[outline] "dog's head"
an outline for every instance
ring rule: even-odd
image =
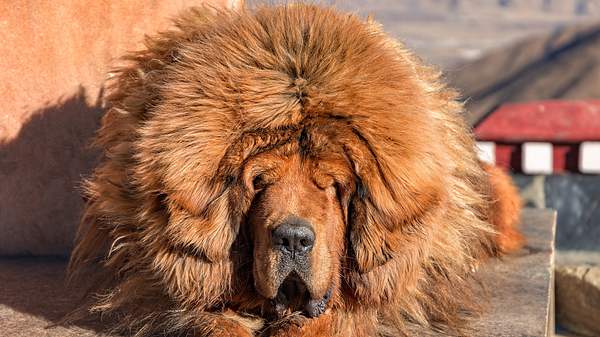
[[[329,307],[339,304],[339,298],[350,273],[364,274],[392,259],[402,247],[404,235],[400,228],[420,218],[440,200],[441,189],[437,184],[437,178],[415,176],[407,182],[395,180],[400,177],[390,172],[385,156],[347,119],[318,116],[305,118],[296,126],[284,129],[264,129],[258,133],[250,132],[229,147],[225,160],[221,161],[222,171],[232,173],[231,186],[228,190],[229,207],[237,209],[240,235],[235,243],[251,247],[247,263],[251,265],[251,278],[255,292],[265,299],[263,308],[279,317],[294,312],[300,312],[309,317],[319,316]],[[396,186],[397,190],[390,190],[391,185]],[[228,246],[222,246],[224,255]],[[405,168],[410,174],[412,168]]]
[[[341,258],[345,247],[343,242],[345,221],[337,183],[334,178],[339,172],[339,168],[331,167],[329,172],[318,166],[319,163],[308,159],[303,160],[299,155],[286,156],[266,155],[251,161],[246,169],[245,180],[247,185],[255,194],[250,208],[246,216],[246,223],[251,233],[253,248],[253,273],[254,285],[258,293],[271,300],[272,308],[278,316],[294,311],[300,311],[311,317],[319,316],[326,308],[333,292],[338,287]]]
[[[159,286],[179,307],[208,310],[224,303],[244,309],[271,310],[279,316],[295,310],[314,317],[340,303],[341,292],[361,303],[378,302],[393,285],[385,270],[375,270],[401,254],[406,247],[414,247],[425,216],[443,200],[450,163],[444,142],[444,109],[460,109],[445,96],[439,97],[428,83],[438,80],[434,73],[418,64],[414,57],[372,25],[333,10],[310,6],[266,8],[252,13],[215,13],[208,11],[191,11],[179,21],[179,29],[147,42],[149,49],[131,57],[135,64],[122,70],[111,97],[114,108],[106,115],[98,142],[108,156],[88,184],[90,201],[84,222],[94,224],[84,234],[74,255],[75,261],[97,256],[108,249],[106,266],[116,269],[126,286],[141,288],[145,281]],[[138,293],[120,291],[118,296],[133,297]]]

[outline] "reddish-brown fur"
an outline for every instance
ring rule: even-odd
[[[377,24],[319,6],[299,5],[225,11],[203,8],[189,10],[176,21],[177,28],[146,40],[146,50],[128,55],[129,65],[120,69],[110,90],[110,105],[97,139],[105,158],[85,185],[88,201],[71,262],[72,274],[93,274],[95,294],[83,311],[116,318],[117,326],[138,335],[251,336],[411,336],[418,329],[431,329],[453,335],[464,335],[469,313],[478,309],[470,280],[474,266],[487,257],[518,248],[523,240],[515,227],[519,214],[518,195],[507,177],[477,161],[472,136],[462,117],[463,110],[455,92],[441,84],[439,73],[425,66],[401,44],[387,37]],[[290,212],[311,220],[317,239],[310,257],[314,271],[306,285],[319,297],[330,287],[334,291],[325,313],[312,319],[290,311],[275,320],[268,314],[269,298],[277,290],[272,266],[277,257],[268,248],[272,223]]]
[[[484,168],[488,175],[492,191],[490,194],[492,197],[490,208],[490,221],[495,227],[498,233],[496,240],[499,249],[504,252],[511,252],[519,249],[524,244],[524,239],[522,235],[515,226],[519,220],[522,204],[517,190],[510,177],[499,168],[491,165],[485,165]]]

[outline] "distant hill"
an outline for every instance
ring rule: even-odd
[[[600,24],[581,27],[571,27],[557,30],[553,33],[524,40],[513,45],[490,52],[480,59],[455,68],[448,75],[451,85],[460,89],[467,104],[469,121],[474,125],[487,114],[503,103],[547,99],[579,99],[600,98]]]

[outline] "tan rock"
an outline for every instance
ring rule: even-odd
[[[556,269],[556,315],[558,323],[571,331],[587,336],[600,336],[600,266],[563,266]]]

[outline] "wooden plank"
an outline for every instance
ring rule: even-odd
[[[474,323],[476,333],[475,337],[523,337],[527,336],[544,337],[553,336],[554,327],[553,320],[553,259],[554,253],[555,211],[526,209],[523,215],[524,231],[528,241],[527,247],[518,254],[500,260],[492,260],[481,268],[479,273],[490,297],[487,310],[483,317]],[[63,260],[44,258],[14,258],[12,259],[0,259],[0,335],[19,337],[41,336],[52,337],[95,337],[98,326],[93,324],[84,324],[71,328],[57,327],[46,330],[47,326],[59,320],[63,314],[74,308],[77,295],[64,287],[64,271],[67,263]]]

